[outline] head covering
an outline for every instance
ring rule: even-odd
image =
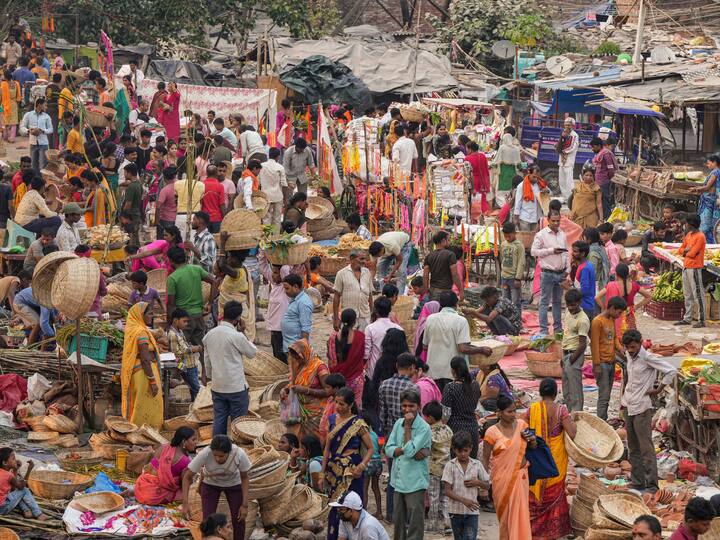
[[[312,356],[312,349],[307,339],[300,339],[292,344],[288,347],[289,351],[293,351],[306,362],[310,360]]]
[[[63,208],[63,213],[67,215],[68,214],[82,214],[80,207],[77,203],[71,202],[72,203],[67,203]]]
[[[522,162],[519,148],[514,144],[512,135],[506,132],[501,139],[501,143],[494,160],[495,163],[514,165],[517,165]]]
[[[423,307],[419,315],[415,333],[414,336],[414,344],[412,352],[410,353],[415,354],[420,343],[426,323],[428,317],[432,314],[438,313],[441,308],[440,303],[436,301],[428,301]]]
[[[357,493],[353,491],[349,491],[344,497],[340,498],[337,502],[333,502],[329,503],[329,506],[338,508],[342,507],[357,511],[359,511],[363,509],[362,501],[360,497]]]
[[[154,337],[150,332],[144,320],[144,314],[149,305],[147,302],[139,302],[131,307],[127,315],[124,333],[124,340],[121,369],[121,380],[122,388],[129,388],[130,383],[136,363],[139,363],[139,354],[140,352],[138,342],[139,338],[145,338],[153,351],[157,351],[157,344]],[[128,418],[130,414],[128,397],[124,391],[121,396],[122,400],[122,406],[121,411],[123,417]]]

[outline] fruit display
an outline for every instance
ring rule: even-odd
[[[682,285],[682,273],[675,271],[669,271],[662,274],[656,284],[652,295],[652,299],[657,302],[680,302],[684,300]]]
[[[87,229],[86,243],[93,248],[103,248],[107,245],[118,245],[126,243],[128,240],[128,235],[122,231],[120,227],[116,225],[100,225]],[[108,238],[108,232],[111,226],[112,228]]]
[[[372,241],[363,239],[359,236],[353,233],[348,233],[341,236],[337,245],[337,249],[343,250],[352,249],[368,249]]]

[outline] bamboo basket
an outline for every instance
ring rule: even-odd
[[[334,205],[327,199],[323,197],[314,196],[307,199],[308,208],[305,213],[306,219],[311,220],[323,219],[328,217],[332,217],[335,211]],[[316,207],[319,211],[315,213],[312,212],[308,213],[308,211],[311,206]]]
[[[282,492],[288,484],[294,484],[299,474],[295,473],[289,476],[286,475],[288,460],[282,460],[277,468],[273,470],[269,473],[256,478],[249,480],[249,498],[259,500],[272,498]]]
[[[49,415],[45,416],[43,421],[45,426],[50,430],[63,434],[75,433],[77,430],[77,424],[65,415],[59,414]]]
[[[12,530],[8,528],[4,527],[0,527],[0,540],[20,540],[20,537]]]
[[[298,244],[293,244],[280,247],[269,245],[265,248],[266,257],[271,264],[278,265],[296,265],[304,263],[307,259],[312,245],[312,238],[307,237],[306,242]],[[269,239],[272,241],[273,237]],[[275,238],[280,238],[276,236]]]
[[[53,500],[62,500],[71,499],[76,491],[83,491],[93,484],[94,480],[92,477],[74,472],[64,471],[46,471],[34,471],[27,480],[28,486],[34,495],[41,498]]]
[[[585,540],[632,540],[632,531],[629,529],[620,530],[597,528],[599,527],[592,526],[585,531]]]
[[[232,232],[249,231],[258,231],[258,234],[261,235],[262,227],[261,217],[255,211],[244,209],[234,209],[226,214],[221,223],[221,231],[232,233]]]
[[[614,521],[606,516],[600,505],[600,498],[597,498],[593,505],[593,519],[592,526],[595,528],[608,529],[621,530],[626,529],[626,527]]]
[[[312,504],[317,504],[323,502],[312,496],[313,490],[309,486],[301,484],[294,484],[289,500],[283,510],[282,515],[282,523],[293,520],[297,516],[310,510],[320,512],[323,508],[313,508]]]
[[[58,432],[47,430],[49,431],[35,431],[28,433],[27,438],[28,442],[42,442],[49,443],[52,439],[57,439],[60,435]]]
[[[401,327],[402,326],[405,333],[409,351],[413,354],[416,352],[413,350],[414,344],[415,335],[417,327],[418,321],[415,319],[409,319],[402,323]]]
[[[324,276],[335,276],[339,271],[348,266],[349,262],[349,258],[343,257],[321,257],[321,263],[319,269],[319,273]]]
[[[562,378],[563,372],[561,361],[557,360],[547,361],[527,360],[527,365],[529,370],[535,377],[542,378],[548,377],[553,378]]]
[[[289,366],[268,352],[258,350],[254,358],[244,358],[244,366],[245,374],[252,376],[259,376],[282,375],[287,376],[289,372]]]
[[[59,266],[52,283],[51,299],[53,306],[70,319],[77,319],[85,315],[93,304],[98,291],[100,275],[100,269],[97,261],[91,258],[78,258],[65,261]]]
[[[56,453],[56,457],[60,465],[63,469],[70,470],[75,468],[79,468],[97,465],[103,462],[104,458],[101,453],[93,451],[65,451]],[[78,456],[74,460],[73,456]]]
[[[105,423],[106,427],[110,430],[121,434],[125,434],[137,431],[138,427],[124,418],[120,416],[107,416],[105,419]]]
[[[44,423],[44,416],[33,416],[27,417],[21,421],[30,427],[32,431],[51,431]]]
[[[578,435],[582,432],[580,444],[594,444],[598,449],[598,454],[604,454],[611,440],[612,444],[608,453],[603,457],[594,454],[575,443],[576,442],[565,433],[565,445],[568,454],[576,464],[590,468],[600,468],[620,460],[624,452],[624,447],[622,441],[615,431],[608,424],[592,414],[578,411],[572,414],[578,428]]]
[[[311,490],[311,494],[312,500],[308,507],[309,508],[284,524],[292,528],[302,527],[303,522],[309,519],[316,519],[320,521],[325,521],[330,510],[328,503],[328,497],[313,490]]]
[[[329,240],[338,237],[341,231],[341,227],[333,226],[328,228],[321,231],[312,232],[308,231],[313,235],[313,237],[316,241]]]
[[[147,272],[147,287],[156,289],[160,294],[166,293],[167,289],[167,271],[163,268],[159,268]]]
[[[108,127],[116,115],[115,109],[99,105],[86,106],[86,118],[88,123],[91,127],[102,128]]]
[[[545,362],[562,361],[562,347],[560,343],[556,342],[551,345],[545,352],[530,350],[525,351],[526,362]]]
[[[275,448],[278,446],[280,439],[287,431],[286,426],[278,419],[274,420],[267,421],[263,435],[265,442],[271,445]]]
[[[335,218],[333,216],[331,212],[328,216],[320,218],[308,218],[307,225],[307,229],[309,233],[313,233],[324,230],[333,226],[335,222]],[[307,216],[307,212],[306,210],[306,218]]]
[[[256,526],[259,509],[258,503],[254,500],[250,500],[248,503],[248,511],[245,520],[245,525],[244,540],[249,540]]]
[[[189,427],[195,430],[201,425],[196,422],[188,420],[186,416],[177,416],[164,421],[162,427],[163,431],[174,432],[181,427]]]
[[[256,212],[261,219],[265,217],[269,210],[269,204],[267,195],[262,191],[253,191],[251,197],[254,212]],[[245,202],[243,196],[237,196],[233,204],[234,209],[245,209]]]
[[[399,296],[392,308],[392,310],[402,326],[405,321],[411,320],[415,306],[414,297],[408,296]]]
[[[276,374],[278,375],[257,376],[247,375],[246,380],[248,384],[251,389],[258,389],[264,387],[280,380],[288,379],[288,374]]]
[[[288,504],[288,500],[293,492],[294,484],[294,478],[289,477],[281,491],[272,497],[259,500],[260,510],[260,515],[264,526],[275,525],[287,521],[285,509]]]
[[[423,121],[424,113],[420,110],[413,108],[414,107],[400,106],[400,112],[403,119],[409,122],[419,123]]]
[[[492,349],[492,353],[490,356],[486,356],[479,354],[468,355],[469,364],[473,366],[482,367],[496,364],[505,354],[509,344],[493,339],[487,339],[485,340],[471,342],[471,345],[488,347]]]
[[[102,514],[118,510],[124,508],[125,502],[123,497],[116,493],[108,491],[101,491],[88,494],[80,495],[73,499],[73,505],[78,507],[82,510],[92,512],[95,514]]]
[[[260,231],[256,230],[250,230],[246,231],[239,231],[230,233],[225,243],[225,251],[231,251],[250,249],[254,248],[259,244],[260,238]]]
[[[265,422],[255,416],[243,416],[232,421],[231,428],[232,439],[239,444],[250,444],[261,435],[264,433],[265,427]]]
[[[34,270],[32,281],[33,295],[40,305],[49,308],[53,308],[51,297],[53,279],[58,268],[65,261],[78,258],[75,254],[65,251],[58,251],[45,256],[39,261]]]

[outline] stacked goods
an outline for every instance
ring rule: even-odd
[[[288,379],[289,369],[288,365],[276,358],[271,354],[259,350],[253,359],[246,358],[244,364],[244,368],[247,381],[250,388],[257,388],[264,387],[275,382]]]
[[[660,520],[663,530],[674,531],[683,522],[685,508],[690,499],[694,496],[693,492],[682,488],[676,491],[668,489],[672,483],[668,483],[664,489],[660,489],[653,494],[647,493],[643,495],[643,500],[649,510]],[[720,522],[716,524],[714,519],[712,529],[716,534],[719,529]],[[717,538],[717,536],[706,535],[702,535],[701,538]]]
[[[599,496],[593,504],[592,524],[585,533],[585,539],[598,540],[615,539],[622,540],[631,538],[633,524],[636,518],[642,515],[650,514],[650,510],[639,497],[628,493],[613,493]]]
[[[258,417],[253,415],[239,417],[232,421],[230,435],[233,441],[240,445],[252,445],[256,439],[263,435],[265,428],[265,421]]]
[[[353,249],[357,249],[368,250],[372,241],[370,240],[365,240],[358,235],[353,233],[347,233],[340,237],[337,247],[338,252],[348,252]]]
[[[308,205],[305,214],[307,221],[307,232],[316,240],[325,240],[333,238],[339,234],[341,227],[337,226],[334,217],[335,208],[330,200],[320,197],[311,197],[307,199]]]
[[[25,418],[24,421],[32,430],[27,437],[29,442],[37,442],[63,448],[70,448],[79,446],[79,442],[75,434],[77,430],[77,424],[73,420],[62,414],[47,415]]]
[[[167,444],[168,440],[150,426],[144,425],[139,427],[120,416],[107,416],[105,420],[106,431],[92,435],[89,442],[94,451],[106,459],[114,459],[118,450],[131,450],[132,446],[146,447]]]
[[[102,309],[103,313],[108,313],[112,316],[123,317],[126,315],[128,307],[128,300],[133,291],[131,283],[127,279],[125,274],[120,274],[116,277],[113,277],[107,285],[107,295],[102,298]]]
[[[570,513],[571,523],[573,529],[576,535],[582,537],[587,529],[593,524],[593,508],[596,500],[603,495],[610,494],[609,488],[599,480],[589,474],[581,474],[577,491],[573,499]]]
[[[121,247],[127,243],[129,237],[118,225],[99,225],[94,227],[88,228],[85,237],[84,242],[94,249],[103,249],[107,246],[111,249],[116,249]]]
[[[663,273],[657,281],[654,288],[651,302],[649,302],[646,308],[646,312],[656,319],[663,320],[679,320],[685,315],[684,302],[684,296],[682,286],[682,276],[680,272],[670,271]]]
[[[584,412],[579,411],[571,413],[577,427],[577,433],[573,440],[565,433],[565,444],[568,455],[578,465],[589,468],[600,468],[619,461],[624,452],[624,445],[619,436],[611,426],[597,416]]]

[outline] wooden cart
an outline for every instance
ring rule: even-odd
[[[631,219],[634,221],[640,218],[656,221],[662,219],[662,211],[665,204],[672,203],[678,210],[696,212],[697,206],[698,194],[689,193],[688,189],[701,184],[674,180],[667,181],[667,174],[661,175],[659,170],[647,167],[642,169],[639,175],[635,175],[635,179],[630,178],[629,171],[618,172],[612,179],[616,203],[627,206],[631,212]],[[672,171],[664,171],[669,174]]]

